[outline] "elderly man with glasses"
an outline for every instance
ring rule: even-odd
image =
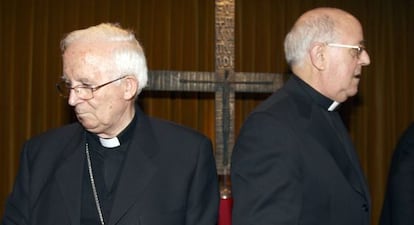
[[[233,217],[233,225],[242,225],[253,224],[257,225],[282,224],[321,225],[369,225],[370,211],[370,198],[367,186],[354,149],[346,129],[336,109],[338,105],[357,93],[362,67],[370,64],[370,59],[365,47],[362,26],[356,18],[343,10],[332,8],[317,8],[304,13],[297,21],[286,37],[284,42],[286,58],[294,74],[283,86],[256,109],[245,121],[233,151],[231,168],[232,192],[234,200]]]
[[[62,82],[56,85],[62,97],[66,97],[73,108],[78,122],[45,133],[31,139],[24,144],[19,172],[13,190],[8,199],[2,224],[7,225],[17,224],[21,225],[94,224],[125,224],[216,225],[219,198],[218,183],[211,141],[206,137],[191,129],[169,122],[147,117],[135,103],[138,96],[147,83],[147,68],[144,53],[140,45],[132,33],[113,24],[101,24],[89,28],[72,32],[61,42],[63,62],[63,71]]]

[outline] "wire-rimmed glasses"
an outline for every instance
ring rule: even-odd
[[[359,58],[362,53],[362,52],[366,50],[365,46],[361,45],[350,45],[344,44],[332,43],[328,43],[327,46],[333,47],[346,48],[355,49],[356,51],[356,57]]]
[[[80,85],[73,87],[68,83],[66,81],[62,81],[56,84],[57,89],[61,97],[67,98],[69,97],[72,90],[73,90],[76,95],[80,98],[84,100],[88,100],[93,98],[93,92],[94,92],[103,87],[126,77],[128,76],[122,76],[118,78],[105,83],[97,86]]]

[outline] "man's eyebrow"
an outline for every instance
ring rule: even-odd
[[[80,83],[80,85],[86,86],[90,86],[92,85],[89,79],[85,78],[81,78],[82,79],[78,80],[75,81]],[[72,84],[72,80],[71,82],[64,74],[61,78],[61,80],[68,84]]]

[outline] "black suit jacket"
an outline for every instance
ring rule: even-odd
[[[388,180],[388,184],[380,221],[380,225],[414,225],[414,123],[412,123],[406,130],[399,140],[393,155]]]
[[[234,149],[232,157],[232,193],[234,198],[233,219],[233,225],[294,225],[369,225],[370,199],[365,180],[348,134],[345,139],[336,133],[326,117],[327,109],[322,109],[303,88],[304,83],[295,76],[287,81],[283,87],[264,102],[248,117],[242,128]],[[335,150],[342,151],[344,157],[346,157],[353,172],[349,174],[344,174],[333,154]],[[347,129],[343,128],[345,134]]]
[[[210,140],[194,131],[182,127],[172,123],[147,117],[141,111],[137,110],[137,122],[133,138],[124,163],[113,204],[110,218],[105,223],[109,225],[131,225],[135,224],[150,225],[184,225],[215,225],[217,216],[219,196],[216,169]],[[53,130],[34,138],[25,143],[21,157],[20,168],[13,190],[7,202],[3,224],[8,225],[16,224],[23,225],[75,225],[80,223],[80,218],[82,183],[85,161],[85,148],[84,129],[80,124],[77,123]]]

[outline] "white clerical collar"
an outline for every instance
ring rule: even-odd
[[[117,137],[111,138],[102,138],[100,137],[99,139],[102,146],[108,148],[114,148],[120,146],[120,142],[118,138]]]
[[[335,101],[329,106],[328,111],[333,111],[338,107],[340,103],[336,101]]]

